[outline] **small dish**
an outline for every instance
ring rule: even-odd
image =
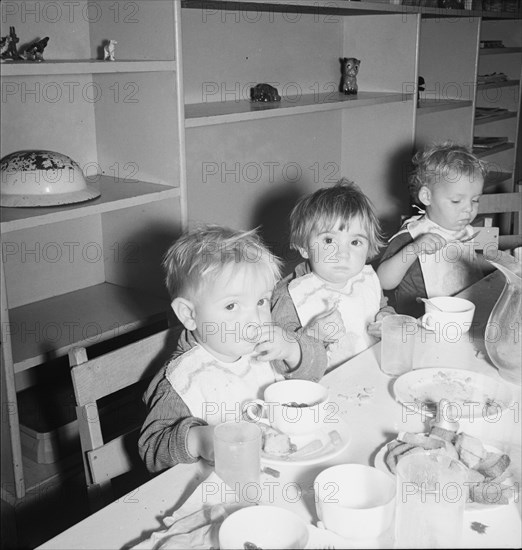
[[[347,425],[341,418],[331,418],[330,422],[322,424],[320,429],[312,433],[299,436],[291,436],[291,441],[296,447],[296,452],[283,456],[277,456],[261,452],[261,461],[262,465],[275,465],[275,466],[287,464],[300,465],[309,465],[318,464],[333,458],[342,453],[348,446],[351,440],[351,435]],[[312,449],[309,453],[304,454],[299,451],[305,447]],[[317,449],[313,442],[320,442],[320,446]]]

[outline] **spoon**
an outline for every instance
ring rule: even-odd
[[[443,312],[445,310],[443,310],[438,306],[430,300],[425,298],[419,297],[417,297],[416,300],[419,303],[423,302],[429,304],[439,311]]]

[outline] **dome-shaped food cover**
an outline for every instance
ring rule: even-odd
[[[11,153],[0,160],[1,191],[0,202],[1,207],[34,207],[62,205],[90,200],[100,196],[101,192],[91,185],[87,185],[84,175],[79,165],[69,157],[60,153],[44,150],[26,150]]]

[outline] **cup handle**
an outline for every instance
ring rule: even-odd
[[[244,404],[243,409],[243,416],[247,421],[254,422],[259,422],[268,423],[268,420],[266,416],[267,412],[267,409],[264,401],[260,399],[255,399]]]
[[[433,316],[429,313],[427,313],[422,316],[421,320],[421,324],[424,329],[434,332],[435,330],[435,325],[433,321]]]

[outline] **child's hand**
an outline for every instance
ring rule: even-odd
[[[315,316],[309,322],[306,327],[308,334],[317,339],[328,344],[335,343],[346,333],[346,330],[341,315],[336,306],[334,306],[326,311]]]
[[[284,329],[276,324],[266,324],[262,326],[258,339],[260,343],[256,346],[255,351],[257,354],[256,358],[261,361],[282,360],[286,362],[290,368],[294,368],[301,362],[301,348],[294,335]]]
[[[187,448],[189,453],[194,457],[200,457],[212,463],[214,462],[214,448],[213,439],[214,427],[212,426],[207,425],[203,426],[193,426],[188,430],[187,439]]]
[[[445,246],[447,242],[442,236],[436,233],[428,232],[417,237],[412,243],[414,251],[417,255],[421,253],[425,253],[429,255],[433,254]]]
[[[375,321],[368,324],[367,330],[370,335],[378,338],[382,338],[382,320],[387,316],[391,315],[396,314],[395,310],[391,307],[387,307],[380,310],[375,317]]]

